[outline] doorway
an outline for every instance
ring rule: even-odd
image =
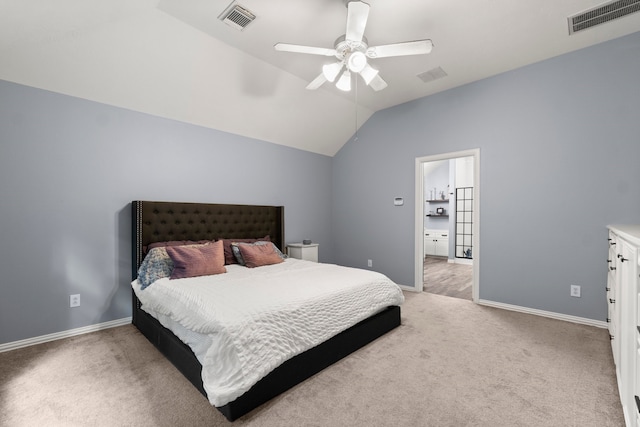
[[[422,293],[426,281],[438,281],[438,291],[433,292],[449,296],[462,297],[477,302],[479,297],[479,262],[480,256],[479,225],[479,149],[468,150],[416,158],[415,171],[416,208],[415,215],[415,269],[414,290]],[[455,283],[460,280],[457,287],[442,291],[448,283]],[[469,269],[471,269],[470,290],[464,288],[469,286]]]

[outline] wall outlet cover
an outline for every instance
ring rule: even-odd
[[[571,285],[570,290],[570,295],[573,297],[581,297],[581,287],[578,285]]]
[[[80,294],[71,294],[69,300],[70,307],[79,307],[80,305]]]

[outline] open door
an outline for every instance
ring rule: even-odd
[[[469,157],[473,159],[473,186],[462,192],[465,197],[465,201],[462,205],[464,209],[462,216],[466,223],[472,222],[473,227],[457,224],[458,214],[454,212],[450,236],[452,240],[453,252],[449,251],[458,260],[457,253],[462,249],[461,258],[473,258],[473,274],[472,301],[477,302],[479,295],[479,261],[480,257],[479,224],[479,177],[480,149],[468,150],[416,158],[415,167],[415,264],[414,291],[423,292],[425,249],[425,215],[433,215],[433,212],[426,212],[425,205],[430,189],[425,188],[424,175],[425,163]],[[456,188],[451,188],[449,194],[456,195]],[[458,242],[458,235],[463,239]]]

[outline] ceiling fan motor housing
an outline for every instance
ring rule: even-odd
[[[336,40],[335,44],[336,58],[345,64],[345,66],[352,72],[359,73],[367,66],[367,60],[366,53],[368,46],[367,41],[365,37],[359,41],[346,40],[345,35],[343,35]]]

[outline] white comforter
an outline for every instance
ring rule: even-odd
[[[142,291],[135,280],[132,285],[145,311],[149,312],[191,346],[203,366],[202,379],[211,404],[221,406],[237,398],[268,373],[288,359],[313,347],[388,306],[402,304],[404,297],[399,287],[384,275],[371,271],[293,259],[288,259],[283,263],[251,269],[235,265],[227,266],[227,274],[174,280],[160,279]],[[192,345],[194,333],[203,336],[207,345]]]

